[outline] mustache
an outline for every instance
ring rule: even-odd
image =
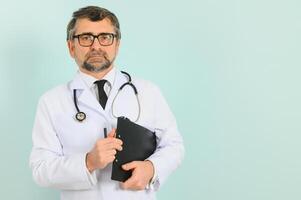
[[[87,59],[91,57],[102,56],[106,58],[107,56],[106,52],[105,52],[101,50],[95,51],[97,50],[95,50],[88,52],[86,55],[86,57]]]

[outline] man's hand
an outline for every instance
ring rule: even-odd
[[[115,129],[114,129],[109,133],[107,138],[97,140],[95,144],[93,149],[86,155],[86,166],[90,173],[92,172],[96,169],[101,169],[105,168],[108,164],[113,162],[118,149],[118,151],[122,151],[122,141],[119,139],[115,138]]]
[[[150,181],[154,175],[154,168],[152,162],[147,160],[148,161],[135,161],[122,165],[122,168],[127,171],[132,170],[132,176],[127,180],[123,183],[121,183],[122,188],[132,190],[141,190],[145,189],[147,185]]]

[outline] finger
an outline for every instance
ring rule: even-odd
[[[138,162],[134,161],[132,161],[132,162],[124,164],[123,166],[122,164],[122,168],[127,171],[132,170],[136,168],[138,164]]]
[[[135,177],[132,176],[123,183],[121,183],[122,188],[125,189],[133,189],[134,186],[136,181],[135,182]]]
[[[122,140],[115,138],[111,138],[111,142],[113,143],[117,143],[118,145],[122,145],[123,144]]]
[[[114,148],[118,146],[122,146],[123,144],[122,140],[114,138],[107,138],[106,144],[104,144],[110,146],[110,148]]]
[[[112,155],[108,157],[108,162],[111,163],[115,160],[115,156],[113,155]]]
[[[103,144],[104,145],[112,143],[116,143],[120,145],[124,144],[123,143],[122,140],[112,137],[106,137],[108,138],[100,139],[99,138],[98,142]]]
[[[107,151],[107,155],[114,156],[115,156],[117,152],[114,148],[113,150],[109,150]]]
[[[115,138],[116,134],[116,130],[117,129],[113,128],[108,135],[108,138]]]
[[[97,144],[96,144],[99,149],[107,150],[110,149],[115,149],[120,151],[122,150],[122,146],[123,142],[121,140],[114,138],[104,138],[106,139],[102,139],[97,142]]]
[[[101,162],[103,166],[104,164],[105,166],[110,163],[111,163],[115,160],[115,156],[111,155],[106,155]]]
[[[100,139],[97,143],[96,145],[98,149],[102,150],[106,150],[115,149],[119,151],[123,150],[122,149],[122,145],[123,143],[120,139],[112,138],[106,138],[104,139]]]
[[[109,145],[109,149],[114,149],[120,151],[122,151],[122,145],[121,145],[117,143],[112,143]]]
[[[116,138],[108,137],[106,138],[98,139],[96,143],[96,144],[100,146],[104,146],[108,144],[113,142],[115,139]]]
[[[116,143],[112,143],[112,142],[110,143],[102,144],[102,147],[100,144],[98,150],[101,152],[105,151],[109,151],[114,150],[122,151],[123,147],[122,149],[122,145]]]

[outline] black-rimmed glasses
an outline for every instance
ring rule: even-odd
[[[97,35],[94,35],[90,33],[85,33],[81,34],[73,36],[73,40],[74,38],[78,38],[78,41],[81,46],[85,47],[89,47],[93,45],[95,38],[97,38],[99,42],[100,45],[105,46],[109,46],[113,44],[114,40],[117,36],[116,34],[110,33],[101,33]]]

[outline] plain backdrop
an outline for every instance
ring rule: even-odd
[[[179,128],[184,139],[186,150],[186,155],[182,165],[169,179],[158,193],[158,199],[239,200],[301,200],[301,163],[300,159],[301,149],[301,108],[300,104],[301,44],[301,0],[188,0],[184,1],[160,0],[145,1],[137,0],[120,1],[114,0],[99,1],[85,0],[60,0],[42,1],[36,0],[18,1],[14,0],[8,1],[1,0],[0,13],[0,137],[0,150],[1,154],[0,171],[0,198],[14,200],[48,200],[59,199],[59,192],[51,189],[40,188],[33,182],[28,164],[28,159],[31,148],[31,134],[38,98],[47,90],[59,84],[65,83],[74,77],[77,67],[69,56],[66,45],[66,26],[71,17],[72,12],[83,6],[96,5],[108,8],[118,16],[121,24],[122,42],[116,65],[136,76],[153,81],[160,87],[177,119]]]

